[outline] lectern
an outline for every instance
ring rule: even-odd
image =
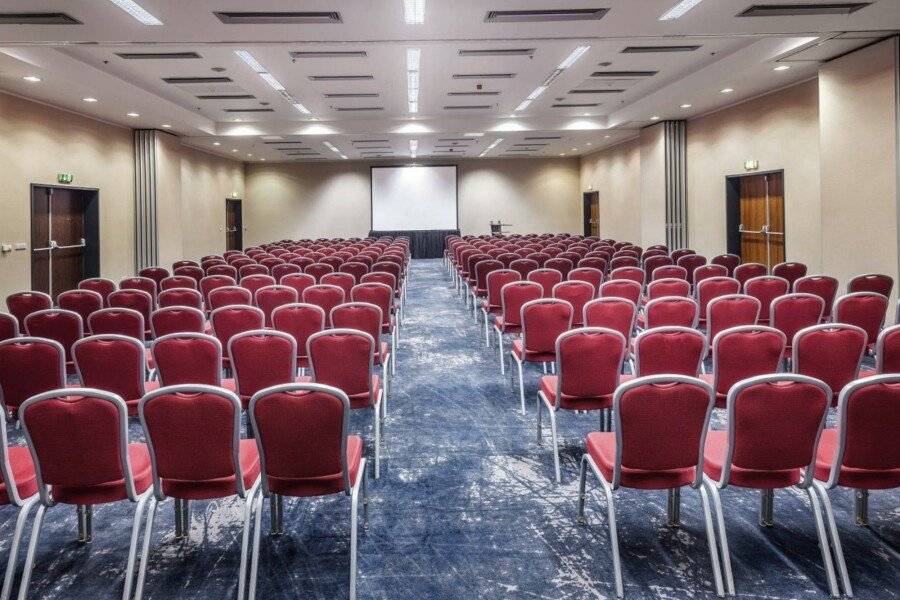
[[[501,219],[495,222],[490,220],[490,227],[492,235],[496,235],[498,236],[503,234],[503,228],[512,226],[511,224],[503,223]]]

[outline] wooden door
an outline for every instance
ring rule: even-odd
[[[226,250],[241,250],[243,245],[242,242],[242,218],[241,201],[234,199],[226,199]]]
[[[590,217],[591,231],[590,235],[595,237],[599,237],[599,197],[594,197],[591,202],[590,211]]]
[[[783,178],[782,173],[771,173],[742,177],[740,181],[740,242],[742,262],[757,262],[771,267],[784,261],[785,252]]]
[[[32,289],[48,293],[55,299],[61,292],[76,288],[79,281],[85,277],[86,222],[85,218],[90,192],[76,189],[35,186],[32,193],[32,277]]]
[[[599,236],[599,192],[588,192],[583,194],[584,210],[584,236]]]

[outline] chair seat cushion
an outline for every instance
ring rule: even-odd
[[[757,489],[771,489],[789,487],[797,484],[800,480],[800,469],[770,470],[745,469],[733,464],[730,472],[729,485]],[[711,478],[716,481],[720,479],[726,457],[727,441],[727,430],[710,430],[707,434],[704,452],[704,472]]]
[[[94,505],[120,501],[128,498],[124,478],[120,480],[85,486],[52,486],[52,494],[55,501],[68,504],[85,504]],[[147,445],[142,443],[129,444],[128,451],[129,460],[134,479],[135,489],[138,495],[144,493],[152,484],[151,462]]]
[[[513,334],[521,332],[521,325],[519,324],[506,323],[502,315],[498,315],[495,319],[495,328],[499,330],[504,333],[513,333]]]
[[[268,485],[271,492],[287,496],[300,497],[317,496],[344,492],[343,473],[338,473],[328,476],[312,478],[292,479],[267,476]],[[363,448],[362,438],[355,435],[348,435],[346,449],[350,483],[351,487],[360,474],[359,469],[361,461]]]
[[[872,470],[848,467],[842,464],[837,484],[844,487],[862,489],[888,489],[900,487],[900,469]],[[840,442],[838,429],[825,429],[822,433],[817,450],[814,478],[826,482],[830,476],[835,454]]]
[[[390,353],[390,349],[388,343],[384,342],[380,342],[380,352],[376,353],[374,357],[374,364],[380,366],[387,360]]]
[[[20,499],[24,500],[37,493],[37,484],[35,471],[30,451],[27,446],[11,446],[7,448],[7,453],[12,474]],[[9,504],[10,500],[7,487],[1,480],[0,482],[0,504]]]
[[[372,375],[372,394],[371,399],[368,391],[349,396],[352,409],[370,408],[373,404],[374,400],[378,398],[381,387],[380,377],[377,375]]]
[[[211,499],[229,496],[237,494],[234,474],[226,477],[204,480],[194,480],[162,479],[162,489],[167,496],[183,499]],[[252,439],[241,439],[239,449],[239,459],[242,477],[245,490],[249,490],[260,474],[260,463],[256,441]],[[185,457],[187,461],[190,457]]]
[[[858,378],[860,378],[860,379],[873,376],[877,374],[876,370],[872,369],[867,369],[861,368],[859,372]]]
[[[696,467],[666,470],[648,470],[629,468],[622,464],[619,486],[642,489],[665,489],[685,486],[694,482]],[[588,434],[586,441],[587,451],[598,467],[608,482],[612,482],[615,463],[616,449],[616,432],[593,432]]]
[[[539,352],[525,351],[524,348],[522,339],[513,340],[512,351],[520,360],[527,362],[535,362],[539,363],[552,362],[556,359],[555,352]]]
[[[716,394],[715,408],[726,408],[727,404],[727,394],[724,394],[717,391]],[[708,383],[709,385],[714,386],[715,384],[715,377],[713,373],[701,373],[699,376],[700,379]]]
[[[611,408],[614,390],[611,393],[597,397],[580,397],[567,395],[563,395],[559,403],[559,408],[570,410],[595,410]],[[556,375],[541,376],[539,387],[552,406],[556,404],[556,393],[558,378]]]

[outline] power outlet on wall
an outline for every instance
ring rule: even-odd
[[[26,250],[27,248],[27,244],[23,242],[20,242],[15,244],[15,250]]]

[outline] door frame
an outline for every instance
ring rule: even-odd
[[[99,207],[100,201],[99,188],[32,182],[29,186],[29,276],[31,288],[34,289],[34,241],[33,236],[34,222],[34,205],[36,188],[63,189],[89,193],[84,214],[85,245],[83,255],[83,278],[99,277],[101,272],[100,253],[100,222]],[[53,290],[51,285],[50,294]]]
[[[740,183],[742,178],[763,175],[781,174],[783,191],[782,198],[782,205],[786,209],[785,180],[785,169],[773,169],[773,170],[746,172],[738,174],[725,175],[726,197],[726,240],[727,252],[741,257],[741,236],[739,228],[741,218],[740,211]],[[785,220],[784,242],[785,250],[785,260],[787,260],[787,244],[786,217]]]
[[[237,240],[238,250],[243,250],[243,211],[242,198],[232,198],[226,197],[226,219],[225,228],[226,237],[225,241],[226,251],[228,250],[228,234],[227,229],[228,225],[227,220],[229,205],[233,203],[238,205],[236,231],[238,239]]]
[[[588,191],[583,193],[583,233],[586,237],[591,235],[591,226],[590,221],[591,205],[595,196],[598,203],[599,204],[599,191],[593,190],[595,191]],[[598,207],[598,215],[599,213],[599,206]],[[598,227],[598,233],[599,231],[599,225]]]

